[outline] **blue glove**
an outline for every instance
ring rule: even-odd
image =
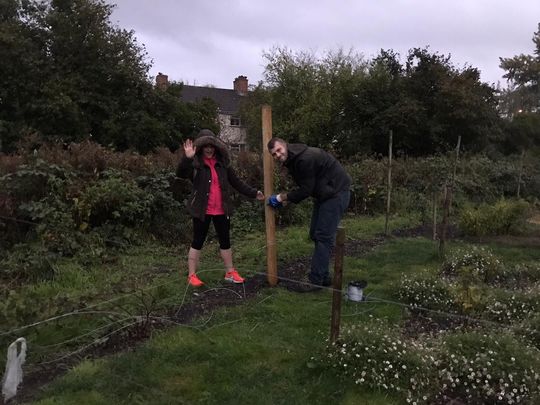
[[[273,208],[279,208],[283,207],[282,202],[278,201],[277,196],[278,195],[271,195],[268,200],[267,204]]]

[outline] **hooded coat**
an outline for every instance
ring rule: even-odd
[[[329,153],[321,149],[313,147],[309,147],[304,144],[287,144],[288,157],[284,164],[298,186],[299,187],[287,193],[288,200],[293,203],[297,203],[310,196],[319,202],[324,201],[335,196],[342,191],[349,190],[351,183],[351,178],[340,163]]]
[[[208,198],[210,190],[211,180],[211,169],[204,161],[202,154],[204,145],[213,145],[215,148],[215,154],[216,160],[215,169],[217,173],[222,194],[222,205],[225,215],[229,216],[233,214],[233,209],[230,186],[242,194],[251,198],[255,198],[257,194],[257,190],[251,187],[238,178],[234,170],[231,166],[229,153],[226,145],[209,130],[202,130],[199,134],[194,143],[196,150],[194,158],[187,158],[184,154],[176,170],[176,175],[181,178],[191,179],[193,185],[192,192],[187,203],[187,207],[191,216],[204,221],[208,204]]]

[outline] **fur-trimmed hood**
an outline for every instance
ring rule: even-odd
[[[194,165],[197,167],[201,167],[202,163],[202,155],[204,145],[213,145],[216,149],[216,159],[222,163],[226,167],[230,167],[230,158],[228,148],[226,144],[217,137],[212,131],[207,129],[204,129],[199,132],[194,142],[194,146],[196,147],[196,154],[194,160]]]

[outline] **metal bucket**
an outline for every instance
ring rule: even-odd
[[[348,300],[355,302],[360,302],[364,300],[365,298],[363,294],[363,289],[367,286],[367,282],[363,280],[359,280],[361,281],[355,281],[351,282],[348,284],[347,295]]]

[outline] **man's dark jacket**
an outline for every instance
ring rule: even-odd
[[[251,198],[255,198],[257,194],[257,190],[249,186],[239,179],[234,170],[230,165],[229,155],[226,145],[216,137],[211,135],[206,135],[196,139],[194,145],[197,148],[195,156],[191,159],[183,156],[177,168],[176,173],[178,177],[189,179],[193,182],[193,188],[187,204],[188,211],[194,217],[204,221],[208,203],[208,199],[211,182],[211,171],[209,166],[205,164],[202,156],[203,146],[210,144],[215,146],[216,150],[216,160],[215,169],[218,176],[222,194],[222,204],[225,215],[230,216],[233,211],[233,207],[230,196],[230,185],[243,195]]]
[[[302,144],[288,144],[288,157],[284,164],[298,186],[299,187],[287,193],[287,198],[290,202],[297,203],[310,196],[321,202],[333,197],[342,191],[349,190],[351,183],[351,178],[341,165],[334,157],[324,150]]]

